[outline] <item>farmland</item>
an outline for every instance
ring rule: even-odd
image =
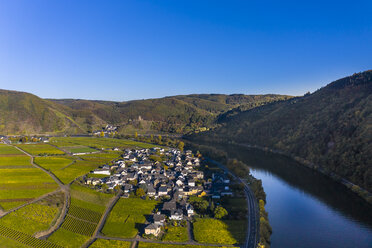
[[[150,214],[159,202],[152,200],[144,200],[137,198],[129,198],[125,199],[121,198],[116,204],[112,210],[106,222],[102,231],[104,235],[115,237],[130,238],[134,237],[138,232],[140,227],[146,220],[145,216]]]
[[[131,244],[131,242],[122,241],[116,240],[110,240],[98,239],[89,247],[92,248],[109,248],[107,247],[114,248],[130,248]]]
[[[85,243],[94,232],[103,212],[113,195],[100,193],[75,183],[71,185],[71,204],[67,215],[60,229],[51,235],[48,240],[59,244],[65,247],[78,247]],[[73,243],[65,242],[69,239],[73,239]]]
[[[0,236],[1,236],[12,239],[28,246],[29,246],[37,248],[62,248],[62,247],[51,242],[38,239],[30,235],[25,234],[16,230],[5,227],[0,225]]]
[[[187,227],[179,226],[170,226],[166,228],[166,232],[162,240],[165,241],[169,241],[184,242],[188,240],[188,232]]]
[[[6,145],[4,144],[0,144],[0,155],[23,155],[23,153],[17,149],[11,146]]]
[[[35,157],[35,163],[50,171],[60,179],[63,183],[67,184],[71,182],[76,178],[86,174],[98,167],[98,166],[108,162],[120,155],[116,152],[109,153],[103,153],[84,155],[80,156],[80,161],[76,156],[72,156],[54,157]]]
[[[34,156],[55,155],[60,155],[64,154],[64,152],[48,144],[20,144],[16,146],[18,147],[30,154]]]
[[[37,157],[34,159],[34,163],[35,163],[46,169],[51,171],[54,172],[57,170],[60,170],[73,163],[75,161],[71,158],[67,157]]]
[[[57,189],[57,185],[52,178],[42,171],[34,167],[30,163],[30,158],[27,156],[3,156],[0,156],[0,209],[8,210],[31,200],[42,195]]]
[[[86,242],[89,238],[89,237],[72,232],[69,231],[63,228],[60,228],[50,236],[47,241],[52,242],[61,246],[65,248],[74,248],[79,247]]]
[[[16,211],[11,213],[0,219],[0,225],[8,227],[24,233],[32,235],[43,230],[47,230],[58,216],[62,205],[64,195],[60,193],[53,195],[48,197],[40,201],[26,206]]]
[[[224,246],[209,246],[191,245],[181,245],[167,244],[155,243],[139,242],[138,248],[219,248],[228,248]]]
[[[78,137],[74,138],[68,137],[55,137],[50,139],[51,144],[55,145],[59,147],[74,146],[80,145],[99,149],[106,148],[118,147],[119,148],[131,148],[135,147],[146,148],[150,148],[154,146],[150,144],[129,140],[120,139],[106,138],[84,137]]]
[[[236,244],[241,243],[244,239],[245,230],[246,222],[244,221],[226,221],[208,218],[197,218],[193,225],[194,227],[194,234],[195,240],[201,243],[218,244]]]
[[[68,147],[61,147],[61,148],[74,154],[75,153],[88,153],[97,152],[97,150],[86,146],[70,146]]]

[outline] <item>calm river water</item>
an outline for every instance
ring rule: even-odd
[[[266,208],[269,214],[270,223],[273,229],[272,240],[272,248],[351,248],[355,247],[362,248],[372,248],[372,207],[366,203],[345,187],[316,172],[302,166],[290,159],[283,156],[273,154],[255,150],[229,146],[227,149],[229,154],[241,160],[250,166],[252,174],[257,178],[262,180],[267,197],[267,203]]]

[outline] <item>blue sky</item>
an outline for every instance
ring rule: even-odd
[[[202,93],[233,93],[256,94],[273,93],[299,95],[315,90],[338,78],[372,68],[372,1],[236,1],[176,0],[130,1],[24,0],[0,0],[0,88],[30,92],[44,98],[72,98],[114,100],[120,101],[159,97],[179,94]]]

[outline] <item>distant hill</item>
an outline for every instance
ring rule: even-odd
[[[245,111],[234,110],[221,115],[219,121],[221,126],[211,131],[193,135],[189,138],[198,142],[213,141],[211,142],[231,140],[236,142],[262,146],[280,150],[306,159],[359,185],[372,193],[372,71],[366,71],[333,82],[314,93],[280,102],[273,103]]]
[[[276,95],[227,95],[213,94],[176,96],[153,99],[119,102],[67,99],[59,100],[43,99],[28,93],[4,90],[0,90],[0,134],[45,134],[68,133],[66,134],[85,133],[98,129],[107,124],[120,125],[120,132],[132,134],[136,131],[143,132],[155,132],[184,133],[214,126],[219,115],[238,106],[245,106],[249,107],[259,106],[271,102],[290,98],[290,96]]]
[[[71,109],[74,116],[87,118],[88,117],[106,121],[111,124],[121,125],[123,132],[132,130],[147,131],[152,130],[173,133],[184,133],[214,126],[219,115],[227,111],[240,106],[245,106],[249,108],[260,106],[275,101],[283,100],[291,98],[291,96],[279,95],[248,95],[236,94],[232,95],[212,94],[187,95],[173,96],[155,99],[139,100],[124,102],[118,102],[96,101],[67,99],[57,100],[51,100],[56,103],[61,104]]]

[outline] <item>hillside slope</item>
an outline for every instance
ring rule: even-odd
[[[262,146],[281,150],[320,165],[327,170],[337,174],[372,192],[372,71],[366,71],[336,81],[310,95],[276,103],[269,104],[246,111],[236,113],[230,117],[225,117],[221,122],[221,127],[211,131],[191,136],[190,139],[201,142],[207,141],[222,141],[231,140],[236,142]]]
[[[34,95],[28,93],[4,90],[0,90],[0,134],[18,134],[41,133],[51,132],[55,133],[60,132],[68,132],[81,131],[78,125],[67,115],[63,109],[63,106],[44,100]]]

